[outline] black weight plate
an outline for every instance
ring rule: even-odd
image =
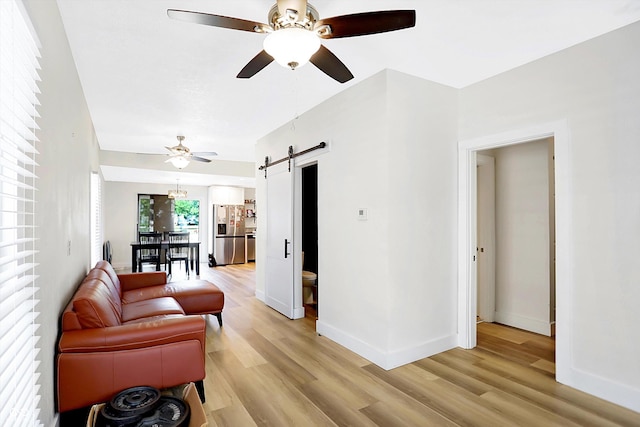
[[[124,414],[113,409],[110,404],[105,404],[101,409],[98,415],[98,418],[96,423],[97,427],[125,427],[134,426],[142,419],[142,415],[136,415]]]
[[[167,396],[162,396],[159,401],[157,406],[154,412],[144,417],[135,427],[187,427],[189,422],[190,413],[190,409],[187,403],[180,399]]]
[[[140,415],[152,410],[158,402],[160,398],[160,391],[156,388],[145,386],[140,386],[127,389],[120,392],[111,399],[110,406],[116,411],[128,416],[136,415]]]

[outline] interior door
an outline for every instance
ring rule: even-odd
[[[267,248],[266,263],[265,300],[268,305],[289,318],[294,319],[294,278],[293,215],[294,173],[289,171],[287,161],[268,168],[267,179],[267,194],[266,203],[267,217],[266,244]]]
[[[477,160],[477,259],[477,314],[479,319],[488,322],[494,322],[495,306],[495,190],[495,158],[477,153]]]

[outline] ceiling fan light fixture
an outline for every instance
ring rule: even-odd
[[[190,161],[186,158],[182,156],[174,156],[169,159],[169,160],[173,165],[175,167],[178,169],[182,169],[188,165]]]
[[[313,54],[320,48],[320,40],[314,32],[302,28],[294,27],[280,29],[269,34],[265,39],[263,45],[265,51],[271,56],[281,65],[287,68],[293,69],[302,66],[308,62]]]

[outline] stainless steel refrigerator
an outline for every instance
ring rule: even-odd
[[[245,263],[245,210],[244,205],[214,205],[214,210],[213,214],[214,222],[214,257],[217,265],[221,265]]]

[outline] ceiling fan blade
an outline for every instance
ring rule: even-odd
[[[344,64],[329,50],[325,46],[321,45],[318,51],[310,58],[310,62],[326,74],[341,83],[344,83],[350,80],[354,77]]]
[[[209,159],[204,158],[196,156],[191,156],[190,160],[202,162],[211,162],[211,160]]]
[[[280,16],[286,16],[286,11],[291,10],[297,12],[299,16],[303,16],[306,14],[307,6],[307,0],[278,0],[277,3]]]
[[[208,152],[192,152],[193,155],[198,156],[216,156],[219,154],[216,152],[210,151]]]
[[[339,16],[320,20],[316,23],[314,29],[319,30],[323,25],[331,28],[326,34],[322,31],[319,32],[319,36],[326,39],[358,36],[393,31],[415,26],[416,10],[394,10],[390,11],[377,11],[346,15]]]
[[[172,9],[168,9],[167,14],[170,18],[191,23],[201,24],[223,28],[239,30],[251,32],[260,32],[271,31],[271,27],[266,24],[236,18],[198,12]]]
[[[237,78],[250,78],[256,74],[273,61],[273,57],[266,53],[267,52],[263,50],[259,53],[238,73]]]

